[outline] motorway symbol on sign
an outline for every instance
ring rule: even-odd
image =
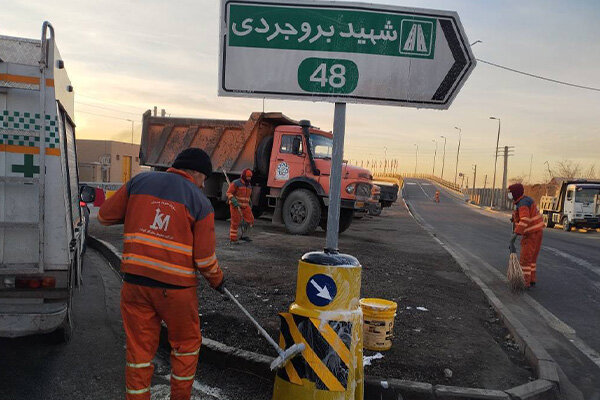
[[[222,0],[219,94],[227,96],[263,97],[316,100],[335,102],[371,103],[443,109],[448,107],[475,66],[475,60],[458,16],[455,12],[359,3],[294,0],[283,2],[264,0]]]
[[[337,288],[335,282],[330,276],[322,274],[316,274],[309,279],[306,288],[307,298],[315,305],[321,307],[325,306],[332,302],[337,293]]]

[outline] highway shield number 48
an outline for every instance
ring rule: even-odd
[[[352,93],[356,88],[358,81],[359,74],[357,65],[353,61],[341,59],[335,59],[315,58],[311,57],[306,59],[301,62],[298,68],[298,83],[303,91],[315,93]]]

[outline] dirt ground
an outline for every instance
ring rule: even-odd
[[[390,209],[385,209],[382,216],[355,219],[352,226],[340,238],[340,249],[358,258],[363,266],[361,296],[385,298],[399,303],[395,322],[393,348],[364,369],[367,375],[451,385],[495,389],[506,389],[529,381],[533,373],[477,286],[466,277],[452,257],[415,222],[402,205],[396,204]],[[260,218],[252,232],[253,242],[229,246],[229,222],[217,221],[216,226],[219,262],[225,274],[228,287],[274,338],[279,337],[279,312],[285,312],[293,301],[295,293],[297,260],[306,252],[323,249],[326,234],[320,230],[312,236],[294,236],[286,234],[283,226],[271,224],[268,219]],[[231,346],[274,356],[275,352],[231,301],[226,301],[204,282],[200,282],[199,299],[203,335]],[[120,247],[121,227],[102,227],[93,220],[89,233]],[[424,307],[428,311],[421,311],[416,307]],[[366,356],[374,353],[365,351]]]

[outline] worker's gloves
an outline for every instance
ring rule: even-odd
[[[236,197],[232,197],[230,201],[230,202],[234,207],[238,207],[240,206],[238,201]]]
[[[214,288],[215,290],[222,294],[225,294],[224,290],[225,286],[224,285],[225,279],[223,278],[221,282],[218,286]]]

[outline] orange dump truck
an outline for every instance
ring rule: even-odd
[[[284,223],[288,232],[295,234],[310,234],[320,226],[326,228],[333,134],[311,126],[309,120],[295,121],[278,112],[267,113],[253,112],[248,121],[159,117],[148,111],[143,116],[143,125],[140,152],[140,163],[160,170],[169,167],[177,154],[184,149],[190,147],[202,148],[211,156],[214,172],[207,181],[204,190],[214,206],[216,219],[229,219],[229,207],[226,203],[227,185],[223,171],[231,178],[237,178],[244,168],[253,169],[253,180],[252,204],[255,217],[271,209],[274,222]],[[342,174],[342,197],[340,215],[340,233],[350,226],[355,211],[366,212],[372,186],[372,176],[368,170],[344,164]]]

